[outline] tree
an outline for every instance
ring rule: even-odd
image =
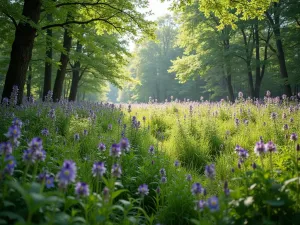
[[[13,43],[8,71],[7,71],[5,83],[2,95],[2,99],[10,96],[13,85],[19,86],[20,92],[18,98],[18,103],[22,103],[23,92],[28,66],[31,59],[33,46],[37,31],[42,32],[45,30],[56,27],[64,27],[73,24],[85,24],[94,23],[99,34],[105,31],[112,32],[119,32],[125,34],[131,34],[135,35],[139,31],[150,33],[151,29],[144,18],[144,14],[138,12],[136,9],[146,7],[146,1],[128,1],[130,0],[98,1],[94,0],[85,2],[85,1],[62,0],[53,2],[52,0],[43,1],[39,0],[24,0],[22,14],[18,23],[12,15],[12,10],[6,13],[13,20],[16,25],[15,39]],[[68,12],[68,11],[77,12],[75,16],[72,14],[73,19],[66,21],[56,20],[56,22],[44,26],[40,26],[40,18],[41,14],[47,14],[52,12],[53,17],[63,11]],[[10,1],[0,6],[1,13],[3,13],[7,5],[10,6]],[[54,94],[60,98],[60,93]],[[57,92],[59,92],[61,88],[56,88]],[[64,79],[59,79],[60,83]]]

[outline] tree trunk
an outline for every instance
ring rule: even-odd
[[[260,91],[261,79],[261,69],[260,52],[260,45],[259,34],[258,25],[258,21],[256,20],[254,28],[255,42],[255,48],[256,66],[256,74],[255,91],[255,98],[259,98]]]
[[[36,34],[36,29],[32,27],[29,23],[25,22],[19,22],[16,28],[15,34],[15,38],[13,43],[10,57],[10,61],[7,73],[6,75],[4,87],[2,95],[2,99],[6,97],[9,98],[14,85],[17,85],[19,89],[18,99],[17,103],[21,104],[22,102],[24,87],[26,80],[26,75],[28,68],[29,63],[31,59],[33,46]],[[41,0],[24,0],[24,3],[22,15],[27,18],[31,21],[36,24],[39,20],[41,11]]]
[[[60,66],[58,70],[57,69],[57,73],[53,90],[53,101],[57,101],[56,102],[60,100],[62,94],[64,81],[67,67],[67,65],[69,61],[69,57],[68,55],[70,51],[71,47],[72,39],[71,34],[69,34],[68,29],[65,28],[63,46],[66,52],[67,53],[63,53],[62,51],[60,58]],[[67,22],[70,17],[70,14],[68,14]]]
[[[29,66],[29,68],[27,82],[26,87],[27,85],[27,98],[29,101],[29,99],[31,95],[31,87],[32,73],[32,66]]]
[[[79,82],[84,71],[81,71],[81,64],[79,60],[77,61],[76,61],[73,68],[72,78],[71,91],[70,89],[69,101],[75,101],[76,99],[76,98],[78,87]],[[82,46],[79,41],[77,41],[76,52],[81,53],[82,51]],[[80,73],[80,71],[81,72],[81,76]]]
[[[229,51],[230,45],[229,39],[226,40],[224,40],[223,43],[224,51],[226,53],[224,58],[224,64],[225,76],[227,87],[229,100],[232,102],[234,102],[234,95],[232,83],[231,64],[230,55],[229,57],[227,52]]]
[[[292,92],[290,84],[288,82],[288,73],[286,65],[285,54],[283,49],[282,38],[281,40],[280,21],[280,3],[274,3],[274,20],[271,16],[267,11],[267,16],[272,26],[274,34],[276,39],[277,57],[279,62],[281,78],[282,77],[284,81],[284,92],[288,97],[292,96]]]
[[[46,34],[46,50],[45,69],[44,76],[43,95],[43,102],[49,91],[51,91],[51,87],[52,69],[52,63],[49,61],[52,60],[53,53],[52,46],[52,29],[47,29]],[[52,22],[53,21],[52,14],[48,14],[47,16],[47,20],[48,22]]]

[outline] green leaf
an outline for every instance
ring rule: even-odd
[[[112,194],[112,199],[114,199],[120,195],[122,193],[128,191],[125,189],[119,189],[121,190],[114,191]]]
[[[265,203],[271,206],[278,207],[282,206],[286,203],[285,202],[284,200],[268,200],[266,201],[265,202]]]
[[[20,222],[25,222],[23,218],[24,217],[22,217],[19,215],[15,213],[8,211],[2,211],[4,212],[0,212],[0,217],[7,217],[12,220],[18,220]]]

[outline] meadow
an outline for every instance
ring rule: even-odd
[[[0,224],[151,224],[180,224],[223,225],[232,224],[271,225],[282,224],[297,225],[300,220],[300,206],[299,153],[298,136],[300,129],[299,106],[297,98],[279,98],[265,97],[264,101],[254,101],[250,99],[244,99],[241,92],[234,105],[226,101],[212,102],[202,100],[198,102],[171,100],[161,103],[150,102],[146,104],[116,104],[83,102],[75,103],[64,101],[53,103],[50,96],[45,102],[26,101],[22,106],[17,106],[13,94],[11,99],[3,102],[0,108],[0,151],[1,157],[0,172]]]

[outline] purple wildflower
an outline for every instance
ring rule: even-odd
[[[17,118],[14,118],[12,122],[12,125],[18,126],[21,130],[23,124],[21,120]]]
[[[192,186],[191,191],[193,195],[197,195],[203,193],[203,189],[200,183],[194,183]]]
[[[89,192],[90,193],[88,184],[87,184],[83,182],[78,182],[76,185],[75,190],[75,194],[79,196],[89,196]]]
[[[66,187],[69,183],[74,182],[77,174],[77,170],[75,162],[74,162],[71,160],[65,160],[61,169],[59,173],[58,174],[58,178],[59,182],[62,187]]]
[[[203,200],[198,200],[200,201],[196,201],[196,203],[195,210],[199,211],[203,211],[204,209],[207,205],[207,203]]]
[[[128,139],[124,137],[125,138],[122,138],[119,144],[121,148],[121,150],[125,150],[124,151],[128,152],[130,147],[129,140]]]
[[[162,176],[161,179],[161,183],[164,183],[162,184],[167,183],[167,177],[166,176]]]
[[[214,212],[219,210],[219,201],[217,197],[216,196],[212,196],[214,197],[209,198],[207,202],[208,204],[208,206],[211,212]]]
[[[28,144],[29,148],[32,152],[34,152],[42,150],[43,146],[42,145],[42,139],[38,137],[33,138]]]
[[[154,146],[152,144],[149,148],[149,153],[153,155],[154,153]]]
[[[122,153],[121,150],[120,145],[115,143],[113,144],[112,145],[110,151],[110,156],[116,157],[120,157],[121,153]]]
[[[10,126],[8,131],[5,135],[7,138],[12,139],[15,141],[16,140],[20,138],[21,134],[20,128],[18,126],[14,125],[13,125],[11,126]]]
[[[142,196],[148,195],[149,193],[148,185],[147,184],[143,184],[141,185],[140,185],[138,189],[138,193]]]
[[[296,141],[298,140],[298,137],[296,133],[292,133],[290,136],[290,140],[295,142]]]
[[[179,167],[180,166],[180,162],[177,160],[175,160],[174,165],[175,167]]]
[[[247,150],[243,149],[241,149],[238,154],[239,154],[239,156],[243,159],[247,159],[249,156],[249,154]]]
[[[74,140],[77,141],[80,139],[79,133],[75,133],[74,136]]]
[[[94,162],[92,169],[92,173],[94,177],[98,176],[102,177],[103,175],[106,171],[107,170],[105,166],[104,162],[96,162],[95,164]]]
[[[120,178],[122,173],[121,166],[117,164],[114,164],[112,167],[111,172],[112,176],[119,178]]]
[[[258,155],[260,155],[266,152],[266,150],[264,142],[261,140],[260,141],[256,143],[254,150],[254,152]]]
[[[187,174],[186,176],[186,180],[190,182],[192,179],[192,175],[191,174]]]
[[[4,159],[5,164],[6,164],[4,169],[4,173],[7,174],[12,175],[16,166],[16,162],[15,158],[11,155],[6,155]]]
[[[43,128],[45,129],[42,129],[41,134],[44,136],[49,136],[49,130],[47,128]]]
[[[106,150],[106,147],[104,143],[99,143],[98,148],[98,150],[102,151],[102,152]]]
[[[266,151],[271,152],[276,152],[277,151],[276,146],[272,141],[270,141],[265,144]]]
[[[165,176],[166,174],[166,170],[163,168],[161,168],[159,172],[160,172],[161,176]]]
[[[215,165],[213,164],[209,165],[206,165],[205,168],[205,174],[208,178],[213,179],[214,179],[215,175]]]
[[[0,155],[4,154],[5,155],[11,155],[13,150],[12,147],[11,143],[9,142],[2,142],[4,143],[0,143]]]

